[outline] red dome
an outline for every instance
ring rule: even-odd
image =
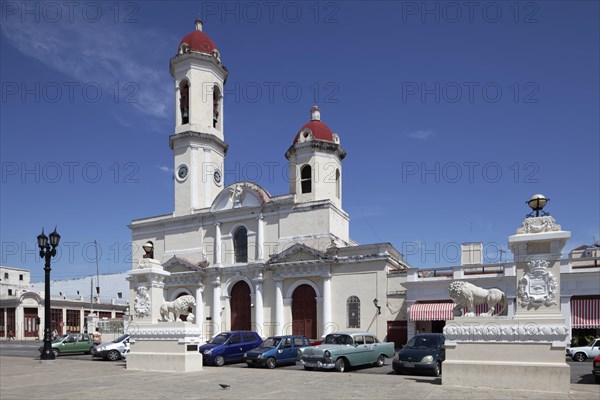
[[[212,54],[216,47],[214,43],[206,34],[202,32],[202,20],[196,20],[196,30],[190,33],[184,37],[181,41],[179,45],[179,49],[181,49],[181,44],[186,43],[189,47],[189,51],[195,51],[205,53]]]
[[[312,139],[315,140],[334,142],[334,135],[330,128],[324,123],[320,121],[320,111],[316,105],[311,108],[311,120],[302,127],[295,137],[293,143],[298,143],[301,137],[302,132],[308,129],[312,132]]]
[[[298,142],[300,138],[300,134],[307,128],[311,130],[314,140],[318,140],[334,142],[334,138],[333,133],[329,127],[324,123],[318,120],[314,120],[305,124],[300,130],[294,139],[294,143]]]

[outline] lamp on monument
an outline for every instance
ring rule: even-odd
[[[152,241],[148,241],[142,246],[146,254],[142,257],[144,258],[148,258],[152,259],[154,258],[153,247],[153,243]]]
[[[535,213],[535,217],[539,217],[541,211],[541,216],[546,216],[550,214],[542,210],[550,200],[550,199],[541,194],[536,194],[531,197],[532,198],[526,202],[532,210],[532,212],[526,216],[529,217],[534,217],[534,211]]]
[[[50,289],[51,258],[56,255],[56,248],[59,244],[60,240],[60,236],[56,231],[56,226],[54,230],[49,236],[49,241],[43,230],[41,234],[37,236],[37,242],[40,249],[40,257],[45,259],[45,265],[44,269],[45,273],[45,283],[44,314],[45,318],[44,323],[44,344],[40,358],[42,360],[54,360],[55,356],[52,348],[51,339],[51,312]]]

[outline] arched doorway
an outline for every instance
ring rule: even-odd
[[[294,291],[292,297],[292,330],[294,335],[303,335],[313,339],[317,338],[317,317],[316,294],[315,290],[309,284],[304,284],[297,287]]]
[[[251,330],[251,294],[250,289],[247,283],[243,281],[239,281],[232,287],[230,297],[231,321],[231,330]]]

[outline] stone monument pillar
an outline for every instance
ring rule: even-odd
[[[565,361],[565,352],[568,330],[560,310],[560,262],[562,250],[570,236],[570,232],[562,230],[552,217],[545,213],[539,214],[543,205],[536,210],[536,216],[529,214],[515,234],[509,237],[509,246],[514,255],[516,270],[516,308],[514,317],[459,317],[448,323],[444,329],[446,340],[446,359],[443,365],[442,384],[478,387],[506,388],[563,393],[568,393],[570,389],[570,368]],[[539,194],[528,202],[543,200],[544,205],[548,200]]]
[[[202,370],[202,356],[198,350],[201,332],[201,327],[194,323],[179,321],[163,321],[161,315],[161,306],[165,303],[164,296],[164,279],[171,274],[164,270],[159,261],[152,258],[145,258],[139,262],[139,267],[129,271],[131,313],[129,322],[130,344],[130,352],[127,358],[127,369],[136,370],[186,372]]]

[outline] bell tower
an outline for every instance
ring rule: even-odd
[[[214,43],[203,31],[202,20],[196,19],[195,30],[184,37],[180,42],[177,53],[170,61],[170,72],[174,80],[175,106],[175,132],[168,140],[173,153],[174,161],[175,188],[174,193],[175,199],[174,216],[190,214],[193,210],[209,207],[223,187],[223,176],[224,160],[228,146],[224,140],[224,133],[223,93],[228,71],[221,62],[220,54]]]
[[[342,161],[347,154],[341,146],[339,136],[331,131],[329,127],[321,121],[321,114],[318,106],[314,105],[310,110],[311,117],[310,121],[304,125],[296,135],[292,144],[285,155],[290,165],[290,193],[294,194],[298,202],[306,202],[322,200],[328,200],[338,208],[342,210]]]

